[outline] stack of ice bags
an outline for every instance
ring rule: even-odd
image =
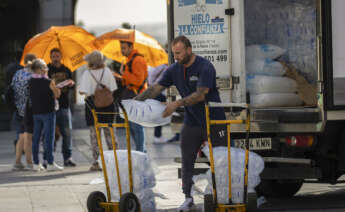
[[[227,204],[228,202],[229,183],[228,172],[228,160],[227,147],[213,147],[213,153],[215,170],[215,174],[217,193],[218,202],[222,204]],[[233,203],[243,203],[244,185],[244,179],[245,151],[242,149],[231,147],[231,189],[232,199]],[[255,192],[254,189],[260,182],[260,174],[264,168],[264,162],[261,156],[253,152],[249,152],[248,184],[248,192]],[[212,194],[212,186],[211,169],[206,174],[208,184],[205,190],[205,194]],[[202,150],[209,159],[209,149],[207,144]]]
[[[283,55],[286,51],[278,46],[267,44],[262,44],[260,45],[251,45],[246,47],[246,60],[247,82],[247,89],[250,94],[250,102],[252,107],[275,107],[298,106],[303,104],[302,100],[297,94],[297,83],[292,79],[282,76],[285,74],[285,70],[283,66],[280,62],[275,61],[275,59]]]
[[[127,99],[129,100],[122,100],[121,102],[123,105],[128,115],[128,119],[131,121],[141,125],[145,127],[153,127],[165,125],[170,123],[171,121],[171,116],[170,116],[163,118],[162,114],[167,106],[165,105],[159,101],[152,99],[148,99],[144,101],[139,101],[131,99]],[[123,113],[121,110],[121,115],[123,118]]]
[[[156,186],[156,181],[154,171],[151,162],[146,153],[135,151],[131,151],[132,167],[133,187],[133,191],[138,198],[140,203],[142,212],[150,212],[155,211],[156,206],[154,193],[152,189]],[[107,169],[109,184],[111,192],[111,197],[112,201],[117,202],[120,200],[119,189],[117,178],[119,173],[121,183],[122,194],[129,192],[129,183],[128,160],[128,154],[127,150],[116,150],[118,160],[119,168],[119,172],[118,174],[116,170],[114,153],[111,149],[111,151],[104,151],[104,157]]]

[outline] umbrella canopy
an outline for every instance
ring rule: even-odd
[[[21,65],[24,65],[24,57],[27,53],[31,53],[35,54],[39,58],[44,59],[46,63],[50,63],[50,50],[54,48],[59,48],[62,53],[62,63],[66,66],[73,71],[82,65],[86,63],[83,59],[84,56],[94,50],[94,49],[91,43],[96,37],[80,27],[72,25],[67,26],[54,26],[50,27],[47,31],[36,35],[27,42],[24,48],[23,54],[21,60]]]
[[[126,41],[134,43],[134,48],[138,50],[139,53],[143,55],[148,65],[154,67],[164,64],[168,64],[168,56],[163,47],[159,43],[156,39],[149,35],[144,33],[137,30],[127,29],[118,29],[106,33],[98,37],[93,41],[93,45],[103,53],[107,57],[119,62],[123,62],[126,58],[122,56],[120,46],[120,41]]]

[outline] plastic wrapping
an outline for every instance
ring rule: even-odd
[[[296,94],[294,93],[262,93],[264,94],[250,95],[250,103],[252,107],[278,107],[301,106],[303,103],[302,99]]]
[[[259,75],[250,75],[252,76],[247,76],[247,89],[250,93],[251,95],[255,94],[270,93],[295,93],[297,90],[297,83],[293,80],[289,78],[285,77],[275,77]]]
[[[310,83],[315,84],[317,79],[316,35],[317,11],[317,1],[313,0],[245,0],[245,33],[246,45],[261,44],[272,44],[280,47],[286,50],[282,59],[290,63],[296,67]]]
[[[121,102],[123,105],[128,115],[128,119],[131,121],[141,125],[145,127],[153,127],[165,125],[170,123],[171,121],[171,116],[169,116],[164,118],[163,119],[162,114],[167,106],[163,104],[159,101],[152,99],[148,99],[144,101],[139,101],[131,99],[127,99],[129,100],[122,100]],[[123,118],[123,113],[121,110],[121,115]]]
[[[148,212],[155,211],[155,203],[154,194],[152,188],[156,185],[156,181],[154,171],[149,158],[146,153],[135,151],[131,151],[132,161],[133,191],[139,199],[141,206],[142,212]],[[107,169],[110,191],[111,189],[111,197],[113,202],[118,202],[120,198],[119,193],[117,177],[118,176],[116,170],[114,152],[112,151],[104,151],[104,157]],[[129,184],[128,161],[128,157],[127,150],[116,150],[117,155],[119,167],[119,174],[121,182],[122,194],[124,193],[129,192]]]
[[[228,177],[228,168],[227,147],[215,147],[213,149],[215,172],[217,191],[218,202],[222,204],[228,204],[228,186],[229,182]],[[244,183],[244,175],[245,155],[245,151],[242,149],[232,147],[231,150],[231,175],[232,201],[235,203],[243,203]],[[260,179],[259,174],[263,171],[264,167],[264,162],[262,158],[257,154],[249,151],[248,186],[248,192],[254,192],[254,188],[260,183]],[[206,173],[208,184],[205,190],[205,193],[212,193],[212,185],[211,174],[210,170]],[[202,150],[209,159],[209,149],[206,145]]]
[[[270,59],[259,59],[256,58],[252,59],[247,59],[246,62],[246,67],[247,75],[251,75],[256,74],[272,76],[282,76],[285,74],[285,70],[281,63]]]
[[[247,57],[250,61],[252,58],[259,59],[270,59],[272,60],[277,58],[284,54],[287,51],[282,48],[276,45],[268,44],[257,44],[253,45],[250,45],[246,47],[246,59]]]

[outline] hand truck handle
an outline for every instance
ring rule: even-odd
[[[208,105],[211,107],[229,107],[234,108],[232,107],[245,108],[249,108],[249,105],[245,103],[230,103],[214,102],[208,102]]]

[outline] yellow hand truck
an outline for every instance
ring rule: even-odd
[[[104,112],[97,112],[92,108],[92,114],[94,119],[94,123],[96,131],[97,140],[100,153],[105,184],[106,185],[107,199],[104,194],[105,193],[99,191],[95,191],[89,194],[87,201],[87,207],[89,212],[129,212],[127,211],[136,212],[141,212],[140,203],[137,197],[133,192],[133,184],[132,167],[131,152],[130,135],[130,131],[127,113],[121,103],[119,103],[124,115],[124,123],[98,123],[98,115],[113,115],[116,113]],[[100,131],[100,128],[109,128],[111,133],[112,141],[112,145],[115,159],[115,163],[117,175],[117,179],[120,197],[119,202],[111,202],[111,194],[109,184],[107,171],[105,162]],[[114,133],[113,129],[118,127],[124,127],[126,130],[126,138],[128,157],[129,188],[129,192],[122,194],[121,184],[119,172],[119,167],[118,160],[116,152],[116,145]]]
[[[253,212],[257,210],[256,194],[252,193],[247,195],[248,189],[248,180],[249,144],[250,122],[250,116],[249,107],[247,104],[235,103],[222,103],[210,102],[205,105],[205,109],[207,132],[208,142],[210,158],[210,163],[212,183],[212,187],[213,191],[212,194],[206,194],[204,197],[204,212]],[[231,124],[245,124],[246,124],[245,154],[244,185],[244,199],[242,204],[235,204],[232,202],[231,183],[231,143],[230,134]],[[229,180],[228,189],[228,204],[219,204],[217,198],[217,192],[215,176],[215,172],[214,161],[211,138],[211,125],[223,125],[226,124],[227,128],[227,141],[228,173]],[[241,108],[246,110],[247,114],[246,120],[210,120],[210,112],[209,107],[220,107]]]

